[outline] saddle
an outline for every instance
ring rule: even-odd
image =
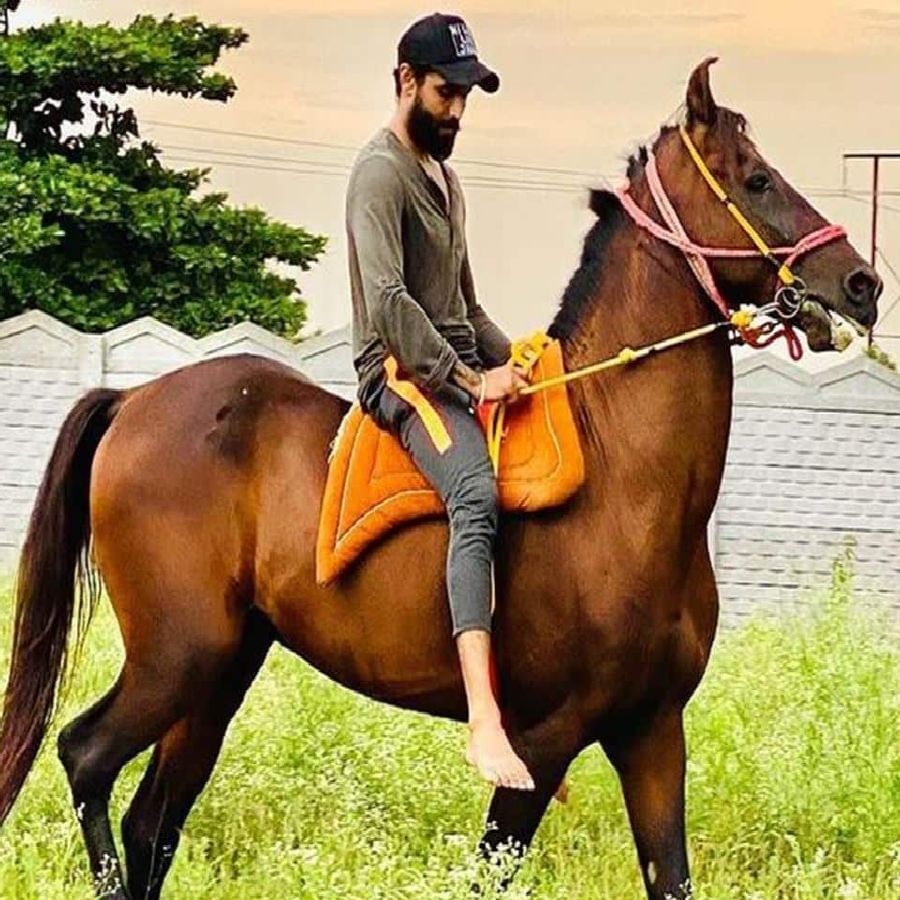
[[[316,578],[321,585],[337,579],[371,545],[401,525],[425,518],[446,516],[444,505],[395,436],[382,429],[354,402],[341,424],[333,442],[317,535]],[[479,419],[487,432],[497,475],[500,509],[527,513],[565,503],[584,481],[584,461],[566,387],[561,383],[522,397],[514,404],[480,408]],[[560,343],[546,339],[530,361],[532,385],[564,373]],[[418,391],[410,382],[402,382],[403,392]],[[420,395],[418,411],[425,395]]]

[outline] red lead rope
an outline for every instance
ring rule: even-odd
[[[749,328],[740,330],[740,339],[749,346],[755,349],[763,349],[769,346],[779,339],[784,338],[787,345],[788,352],[792,361],[799,361],[803,355],[803,346],[795,328],[790,324],[785,322],[777,329],[768,334],[762,329]]]

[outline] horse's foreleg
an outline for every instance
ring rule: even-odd
[[[619,775],[648,897],[652,900],[683,900],[692,896],[686,847],[684,783],[685,775],[685,745],[681,709],[668,709],[638,733],[603,743],[605,748]]]
[[[510,734],[511,742],[526,764],[534,780],[535,791],[524,791],[498,788],[494,793],[487,817],[486,831],[479,844],[479,851],[482,857],[489,860],[518,862],[522,859],[530,844],[551,799],[561,785],[570,764],[582,747],[580,740],[581,730],[576,722],[565,719],[552,719],[522,735]],[[515,864],[503,880],[505,887],[515,873]]]
[[[157,744],[153,757],[122,823],[122,833],[127,865],[128,889],[134,900],[158,900],[163,883],[171,865],[184,823],[194,803],[213,771],[227,728],[263,663],[273,639],[273,628],[261,615],[251,615],[239,650],[212,690],[207,702],[174,725]]]

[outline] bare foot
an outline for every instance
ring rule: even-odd
[[[502,726],[499,721],[476,721],[469,724],[469,741],[466,756],[467,761],[476,768],[482,777],[495,785],[513,789],[533,791],[535,786],[526,766],[514,751]]]

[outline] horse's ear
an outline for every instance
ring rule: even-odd
[[[688,126],[696,123],[711,125],[715,122],[717,111],[717,106],[713,97],[709,81],[709,67],[717,61],[718,57],[709,57],[696,67],[691,76],[688,84],[687,93]]]

